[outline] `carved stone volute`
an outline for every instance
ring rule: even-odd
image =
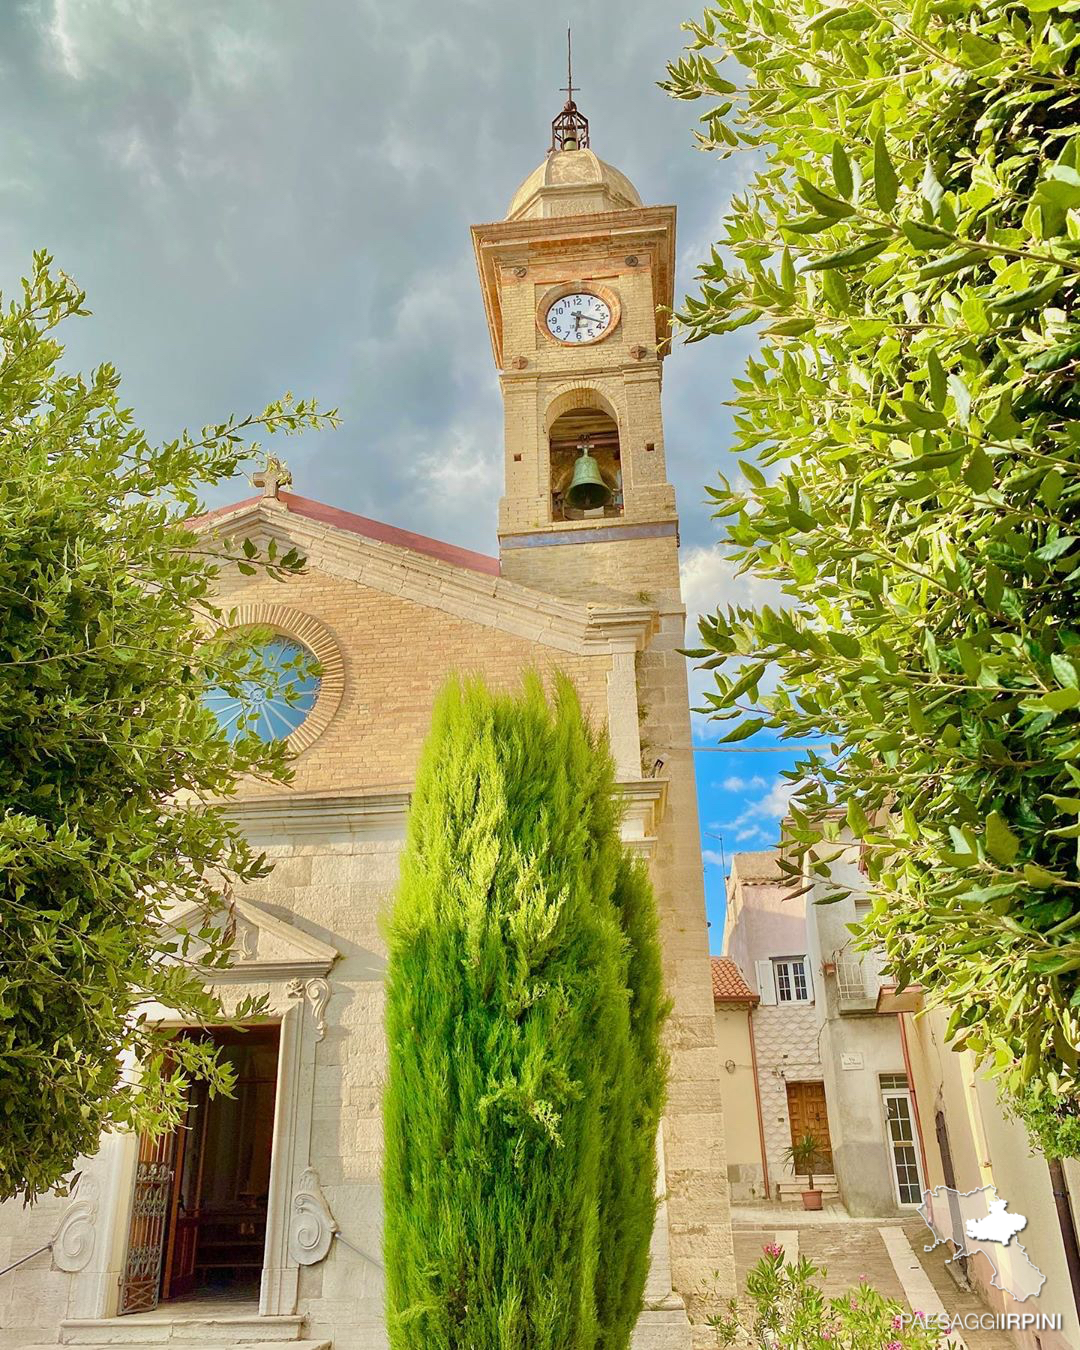
[[[307,1266],[316,1264],[325,1259],[338,1228],[336,1221],[330,1211],[322,1191],[316,1170],[309,1166],[302,1173],[291,1205],[288,1238],[289,1255],[297,1264]]]
[[[52,1243],[53,1262],[58,1269],[68,1272],[79,1272],[87,1265],[93,1253],[96,1237],[96,1224],[100,1191],[99,1184],[94,1178],[84,1176],[79,1181],[72,1197],[63,1214]]]

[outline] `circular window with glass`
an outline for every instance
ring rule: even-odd
[[[246,733],[253,733],[265,742],[284,740],[300,728],[314,708],[319,695],[321,681],[316,673],[317,659],[305,645],[291,638],[279,635],[259,644],[247,664],[252,678],[241,681],[237,692],[217,687],[206,692],[205,702],[231,741]]]

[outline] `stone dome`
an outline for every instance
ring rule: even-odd
[[[523,182],[513,196],[506,218],[512,220],[581,215],[617,211],[643,205],[638,192],[622,173],[602,160],[590,149],[554,150]]]

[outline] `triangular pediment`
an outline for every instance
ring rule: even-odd
[[[263,906],[248,900],[234,899],[212,920],[216,928],[230,928],[233,936],[230,965],[223,969],[214,968],[207,972],[215,984],[277,980],[306,979],[325,976],[339,956],[337,949],[306,932],[292,923],[277,917]],[[192,907],[171,918],[169,927],[178,933],[199,931],[205,924],[205,914],[199,907]],[[196,939],[187,954],[187,959],[199,961],[200,945]]]
[[[657,623],[656,610],[645,606],[612,606],[578,603],[529,588],[498,575],[496,561],[284,493],[282,499],[254,498],[202,518],[195,527],[233,538],[245,538],[297,548],[316,570],[474,622],[524,637],[541,645],[580,654],[643,650]]]

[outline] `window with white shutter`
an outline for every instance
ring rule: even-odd
[[[772,961],[777,1003],[809,1003],[812,999],[812,990],[807,963],[805,956],[777,958]]]

